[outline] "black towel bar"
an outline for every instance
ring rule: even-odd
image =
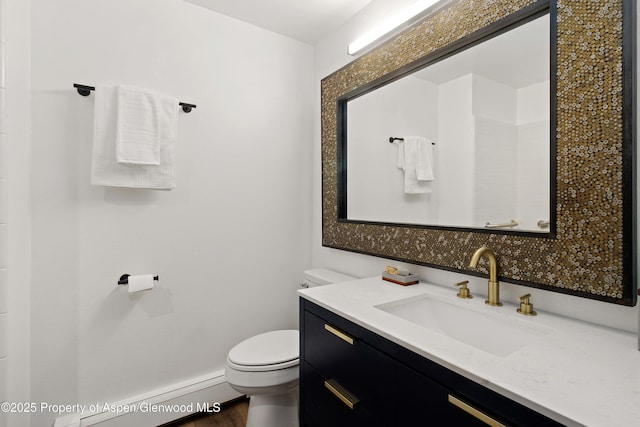
[[[389,142],[392,143],[396,140],[403,141],[404,141],[404,138],[400,137],[389,137]],[[433,145],[437,145],[436,144],[432,142],[431,144]]]
[[[78,94],[82,96],[86,96],[90,95],[91,91],[95,91],[95,87],[91,86],[78,84],[74,83],[73,85],[77,90]],[[196,108],[196,105],[187,103],[179,102],[179,104],[182,108],[182,109],[185,113],[189,113],[194,108]]]

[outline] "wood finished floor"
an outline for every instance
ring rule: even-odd
[[[248,404],[248,399],[241,399],[236,401],[230,402],[222,405],[220,412],[211,414],[198,415],[196,414],[166,425],[162,427],[246,427]]]

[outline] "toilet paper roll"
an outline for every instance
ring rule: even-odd
[[[147,290],[152,290],[154,286],[154,278],[153,274],[144,274],[142,275],[130,275],[128,278],[128,287],[129,293],[132,293]]]

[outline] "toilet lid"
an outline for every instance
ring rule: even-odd
[[[240,367],[254,368],[252,370],[264,370],[262,368],[270,368],[272,364],[274,369],[283,369],[297,364],[299,356],[299,330],[280,330],[265,333],[249,338],[241,342],[232,348],[228,354],[228,360],[233,365]]]

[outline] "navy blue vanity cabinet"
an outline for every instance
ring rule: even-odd
[[[315,427],[392,426],[487,426],[478,417],[511,426],[556,426],[560,424],[516,403],[327,310],[302,298],[300,304],[301,351],[300,376],[300,412],[301,426]]]

